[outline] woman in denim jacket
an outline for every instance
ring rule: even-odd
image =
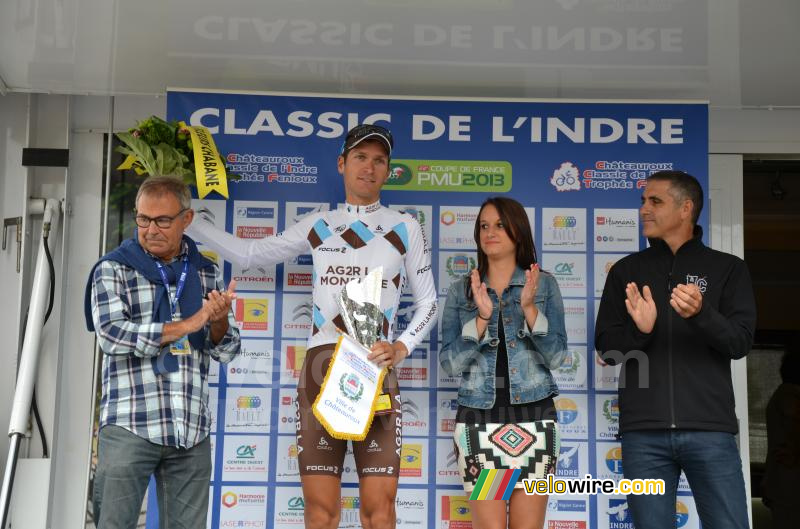
[[[452,377],[461,374],[454,438],[465,492],[471,494],[482,469],[521,469],[521,475],[507,507],[504,501],[470,501],[474,528],[481,529],[500,527],[539,528],[543,526],[548,496],[526,495],[522,487],[522,478],[542,478],[555,471],[560,442],[553,399],[558,390],[550,371],[560,365],[567,348],[563,303],[558,286],[552,275],[539,270],[530,225],[524,208],[514,199],[495,197],[487,199],[481,207],[474,231],[478,255],[478,269],[451,284],[444,309],[442,324],[443,341],[439,356],[441,368]]]

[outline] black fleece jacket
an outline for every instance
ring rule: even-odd
[[[734,396],[731,378],[731,360],[744,357],[751,349],[756,321],[756,308],[750,276],[745,263],[738,257],[708,248],[701,241],[702,230],[697,226],[694,238],[679,248],[674,256],[663,240],[652,240],[649,248],[621,259],[610,270],[603,292],[595,328],[595,348],[605,362],[612,365],[624,363],[619,381],[620,432],[651,429],[691,429],[737,433],[738,425],[734,410]],[[650,334],[639,332],[625,307],[625,284],[635,282],[641,290],[647,284],[650,288],[658,311],[655,325]],[[676,284],[696,283],[703,294],[702,310],[692,318],[684,319],[669,305],[670,293]]]

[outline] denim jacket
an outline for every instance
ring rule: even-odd
[[[503,291],[499,306],[497,292],[488,288],[494,307],[483,338],[479,340],[477,329],[477,307],[473,300],[466,298],[465,279],[456,280],[449,288],[442,319],[442,344],[439,355],[440,366],[448,375],[456,377],[461,373],[461,380],[458,392],[458,403],[464,406],[481,409],[489,409],[495,404],[495,382],[500,308],[502,312],[508,358],[511,402],[515,404],[534,402],[558,394],[558,388],[549,370],[559,367],[567,350],[563,302],[557,283],[553,276],[545,272],[540,273],[535,300],[539,312],[533,329],[528,328],[519,299],[525,282],[525,272],[518,267],[514,273],[508,287]]]

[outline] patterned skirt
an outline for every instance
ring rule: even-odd
[[[464,490],[468,495],[472,492],[482,469],[521,469],[520,479],[514,488],[523,488],[523,478],[542,479],[548,474],[555,474],[557,457],[559,452],[560,438],[556,422],[551,419],[531,422],[508,424],[475,424],[455,423],[454,439]]]

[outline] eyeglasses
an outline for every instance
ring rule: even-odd
[[[135,217],[136,224],[141,228],[149,228],[152,222],[155,222],[156,226],[160,228],[168,228],[172,226],[173,221],[187,211],[190,208],[184,208],[175,215],[173,216],[160,216],[153,218],[138,213]]]

